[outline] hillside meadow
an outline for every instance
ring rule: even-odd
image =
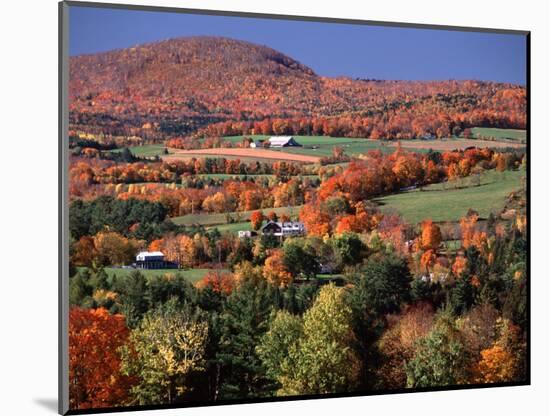
[[[496,214],[504,207],[505,199],[511,192],[520,189],[525,175],[525,171],[509,171],[501,172],[491,171],[482,175],[479,186],[470,184],[471,178],[465,178],[454,183],[443,183],[427,186],[420,189],[387,196],[375,199],[375,202],[381,206],[383,212],[394,210],[400,213],[409,223],[416,224],[427,218],[437,222],[452,221],[457,221],[466,214],[469,209],[477,210],[481,218],[486,218],[491,212]]]

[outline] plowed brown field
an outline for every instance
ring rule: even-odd
[[[313,156],[298,154],[294,154],[278,151],[264,149],[242,148],[216,148],[214,149],[199,149],[187,150],[171,149],[171,154],[163,157],[165,160],[208,156],[229,157],[233,158],[240,157],[250,159],[263,159],[280,160],[309,163],[318,163],[321,158]]]

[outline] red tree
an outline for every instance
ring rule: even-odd
[[[259,230],[263,222],[264,218],[262,211],[253,211],[250,217],[250,221],[253,229],[255,230]]]
[[[81,409],[119,406],[126,402],[133,379],[120,374],[120,358],[118,350],[128,339],[129,331],[125,323],[125,318],[121,315],[111,315],[105,308],[93,309],[72,308],[70,312],[69,319],[69,392],[71,409]]]

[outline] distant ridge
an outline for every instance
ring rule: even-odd
[[[399,109],[410,112],[411,106],[432,106],[439,111],[467,111],[486,108],[491,109],[493,97],[504,90],[525,91],[520,87],[509,84],[471,81],[420,82],[357,80],[344,77],[332,78],[318,76],[312,69],[294,59],[271,48],[244,41],[218,37],[199,36],[172,39],[94,54],[70,57],[70,120],[72,129],[104,131],[114,134],[149,134],[145,130],[160,132],[166,136],[185,134],[210,124],[230,120],[248,120],[255,121],[270,118],[327,117],[346,115],[369,116]],[[495,106],[495,111],[507,110],[499,104]],[[515,108],[524,104],[513,103]]]

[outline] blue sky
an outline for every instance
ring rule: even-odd
[[[313,69],[318,75],[401,80],[424,80],[471,79],[526,84],[526,44],[524,35],[480,33],[357,25],[337,23],[325,23],[219,16],[209,16],[175,13],[80,7],[70,7],[70,36],[69,43],[70,55],[87,54],[134,46],[138,44],[178,37],[204,35],[221,36],[248,41],[268,46],[288,55]]]

